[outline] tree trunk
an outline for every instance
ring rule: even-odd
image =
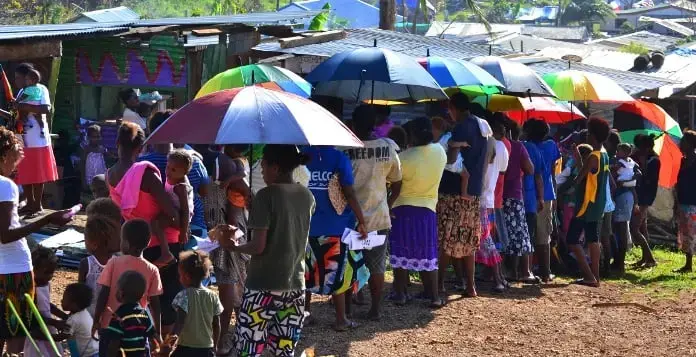
[[[379,28],[386,30],[395,30],[395,0],[379,0],[380,10],[380,19]]]

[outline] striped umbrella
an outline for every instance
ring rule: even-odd
[[[149,136],[147,141],[154,144],[175,142],[197,144],[265,144],[325,145],[353,147],[363,147],[362,142],[337,118],[321,106],[309,100],[287,92],[272,90],[256,86],[218,91],[196,99],[177,111]]]
[[[607,77],[598,74],[573,70],[560,71],[562,72],[544,74],[543,78],[555,92],[558,99],[568,101],[603,102],[633,102],[634,100],[627,92],[614,81]]]
[[[433,56],[429,56],[419,60],[419,63],[426,69],[442,88],[460,87],[464,86],[481,87],[491,87],[497,89],[504,89],[503,84],[483,69],[472,63],[462,60]]]
[[[619,133],[622,141],[632,143],[637,134],[656,135],[654,151],[659,154],[661,165],[659,180],[659,185],[666,188],[672,188],[676,183],[681,162],[682,154],[679,148],[679,143],[683,135],[678,123],[658,105],[649,102],[639,101],[624,104],[615,109],[613,126]]]
[[[198,98],[217,91],[254,85],[288,92],[307,98],[311,95],[311,84],[292,72],[286,69],[266,64],[251,64],[230,69],[218,74],[204,84],[195,97]]]
[[[495,112],[505,112],[509,118],[521,124],[528,119],[533,118],[539,119],[551,124],[563,124],[571,121],[585,118],[581,111],[575,107],[571,103],[563,102],[557,102],[553,98],[545,97],[537,97],[523,98],[514,96],[494,94],[487,96],[480,96],[473,99],[473,102],[478,103],[490,111]]]

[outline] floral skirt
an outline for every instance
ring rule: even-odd
[[[434,271],[438,269],[438,236],[437,217],[435,212],[425,207],[405,206],[400,206],[393,209],[392,228],[389,238],[390,256],[390,263],[393,268],[397,268],[416,271]]]
[[[678,215],[679,230],[678,235],[678,246],[684,253],[691,254],[696,254],[696,206],[688,205],[680,205]]]
[[[447,256],[458,259],[474,255],[478,249],[480,242],[481,233],[480,214],[480,199],[477,197],[469,201],[465,200],[459,195],[440,195],[437,207],[438,229],[439,241],[441,249]]]
[[[341,294],[351,289],[355,293],[366,284],[370,275],[361,251],[350,251],[347,245],[341,242],[341,236],[322,236],[318,237],[310,237],[306,250],[306,256],[305,260],[306,266],[305,279],[306,289],[316,294],[327,295]]]
[[[504,219],[509,241],[506,247],[505,254],[512,256],[525,256],[533,253],[525,212],[523,200],[508,198],[504,200],[503,212],[504,210]]]
[[[493,209],[485,209],[481,209],[481,218],[482,234],[480,246],[476,253],[475,259],[477,263],[490,267],[494,266],[503,261],[497,249],[491,234],[491,228],[494,217]]]

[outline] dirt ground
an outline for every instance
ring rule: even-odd
[[[696,344],[694,340],[694,322],[696,318],[696,298],[691,292],[672,299],[657,299],[648,297],[656,295],[637,291],[634,287],[608,282],[598,289],[560,284],[541,286],[515,286],[503,295],[489,294],[490,286],[482,282],[479,286],[480,298],[467,299],[457,295],[451,295],[447,306],[437,311],[428,310],[425,302],[414,301],[404,307],[397,307],[385,301],[383,319],[379,322],[370,322],[359,319],[367,310],[367,306],[356,306],[354,310],[355,320],[361,324],[356,330],[340,333],[330,330],[333,310],[326,300],[315,296],[312,308],[317,322],[303,330],[300,349],[313,347],[317,356],[559,356],[696,356]],[[52,300],[58,303],[65,285],[77,280],[76,271],[60,270],[52,283]],[[616,303],[635,303],[639,305],[622,306]],[[415,285],[410,289],[415,293],[420,286]]]

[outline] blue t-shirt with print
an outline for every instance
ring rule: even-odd
[[[487,138],[483,137],[477,118],[471,114],[469,117],[457,123],[452,133],[452,140],[458,142],[467,142],[470,146],[461,149],[461,153],[464,165],[470,175],[468,182],[468,195],[473,196],[480,197],[482,192],[483,182],[485,173],[487,146]]]
[[[551,201],[556,199],[556,193],[553,184],[553,177],[555,164],[561,157],[560,151],[557,144],[553,140],[549,139],[536,144],[542,157],[544,162],[542,175],[544,186],[544,201]]]
[[[531,162],[534,166],[534,174],[530,175],[524,175],[523,183],[524,185],[524,197],[525,213],[537,213],[537,206],[535,176],[537,174],[543,174],[544,161],[540,152],[536,145],[530,142],[522,142],[527,151]]]
[[[316,207],[311,220],[309,237],[328,236],[341,236],[346,228],[355,228],[355,216],[348,205],[342,215],[338,215],[330,201],[328,191],[329,182],[333,175],[337,174],[341,185],[353,185],[354,181],[351,163],[346,154],[332,147],[318,147],[314,146],[301,149],[310,156],[310,161],[306,167],[310,173],[309,189],[315,197]]]

